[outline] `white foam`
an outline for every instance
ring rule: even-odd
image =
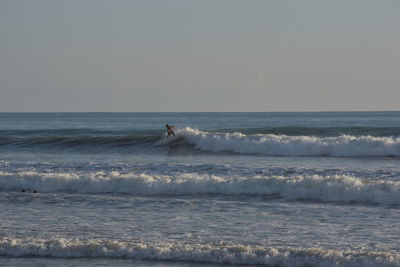
[[[300,156],[304,155],[313,156],[400,156],[400,137],[386,137],[358,136],[342,135],[334,137],[298,136],[293,136],[269,134],[262,134],[248,135],[240,133],[210,133],[194,129],[188,127],[176,133],[179,135],[184,136],[187,141],[194,144],[197,148],[206,151],[220,152],[223,151],[230,151],[238,153],[292,156]]]
[[[271,195],[291,200],[306,200],[350,203],[355,202],[364,202],[380,204],[400,204],[400,181],[370,180],[344,175],[301,175],[287,176],[253,175],[245,177],[220,176],[196,173],[176,173],[169,175],[139,173],[99,172],[66,173],[28,172],[22,171],[20,172],[0,172],[0,190],[5,191],[19,191],[23,188],[43,192],[97,193],[119,193],[137,195],[187,195],[210,194],[233,195]]]
[[[40,239],[30,238],[24,239],[0,238],[0,255],[16,257],[35,257],[90,258],[125,258],[147,260],[161,260],[233,264],[287,266],[364,266],[400,266],[400,255],[394,252],[354,251],[350,250],[342,251],[313,248],[270,247],[258,246],[213,244],[193,244],[173,242],[135,242],[93,239],[89,240],[56,238],[52,239]]]

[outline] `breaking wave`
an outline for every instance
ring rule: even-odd
[[[270,134],[258,134],[248,135],[240,133],[210,133],[190,128],[186,128],[178,133],[183,136],[187,142],[194,144],[197,148],[206,151],[218,152],[227,151],[246,154],[257,154],[287,156],[335,156],[358,157],[372,157],[387,156],[400,157],[400,137],[387,137],[357,136],[343,135],[331,137],[303,136],[294,136]]]
[[[244,177],[221,176],[197,173],[176,173],[171,175],[140,173],[131,172],[127,173],[120,173],[115,171],[107,172],[102,171],[77,173],[71,172],[37,172],[33,171],[7,172],[1,171],[0,176],[0,190],[4,192],[14,192],[23,189],[37,190],[42,193],[62,192],[69,193],[98,194],[123,194],[148,196],[161,195],[204,195],[208,194],[225,195],[267,196],[292,200],[331,202],[340,203],[369,203],[389,205],[400,205],[400,181],[374,180],[369,180],[347,175],[296,175],[287,177],[275,175],[255,175]]]
[[[276,156],[322,156],[345,157],[400,157],[400,136],[344,135],[327,136],[307,135],[291,135],[268,133],[247,134],[239,132],[209,132],[187,127],[177,131],[175,136],[168,138],[162,133],[150,132],[127,135],[115,133],[108,135],[100,131],[98,133],[85,130],[85,133],[95,135],[82,135],[73,131],[73,135],[62,135],[70,132],[65,129],[60,130],[59,135],[46,135],[42,132],[38,135],[29,136],[21,135],[0,135],[0,147],[13,150],[17,149],[28,150],[42,149],[56,151],[62,150],[67,151],[116,152],[124,151],[128,153],[135,151],[135,153],[152,151],[158,153],[173,149],[188,153],[198,153],[198,149],[210,153],[220,152],[231,153],[252,154]]]
[[[123,258],[143,260],[165,260],[178,262],[180,261],[206,263],[240,264],[253,265],[284,266],[347,266],[351,267],[382,266],[400,266],[400,254],[393,252],[385,252],[362,250],[326,250],[318,248],[279,247],[217,244],[196,244],[172,242],[146,242],[124,241],[93,239],[68,239],[60,238],[48,239],[30,238],[24,239],[0,238],[0,255],[11,257],[43,257],[66,258]]]

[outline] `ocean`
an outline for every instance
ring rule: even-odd
[[[400,112],[339,112],[233,113],[0,113],[0,266],[231,266],[254,265],[277,266],[400,266]],[[167,138],[165,124],[176,125],[175,135]]]

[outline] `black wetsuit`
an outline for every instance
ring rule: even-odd
[[[175,127],[174,126],[166,125],[168,136],[173,135],[175,135],[174,132]]]

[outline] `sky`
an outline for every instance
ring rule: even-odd
[[[340,0],[335,1],[307,0],[134,0],[0,0],[0,112],[82,112],[89,111],[112,112],[145,112],[290,111],[367,111],[400,110],[400,1]]]

